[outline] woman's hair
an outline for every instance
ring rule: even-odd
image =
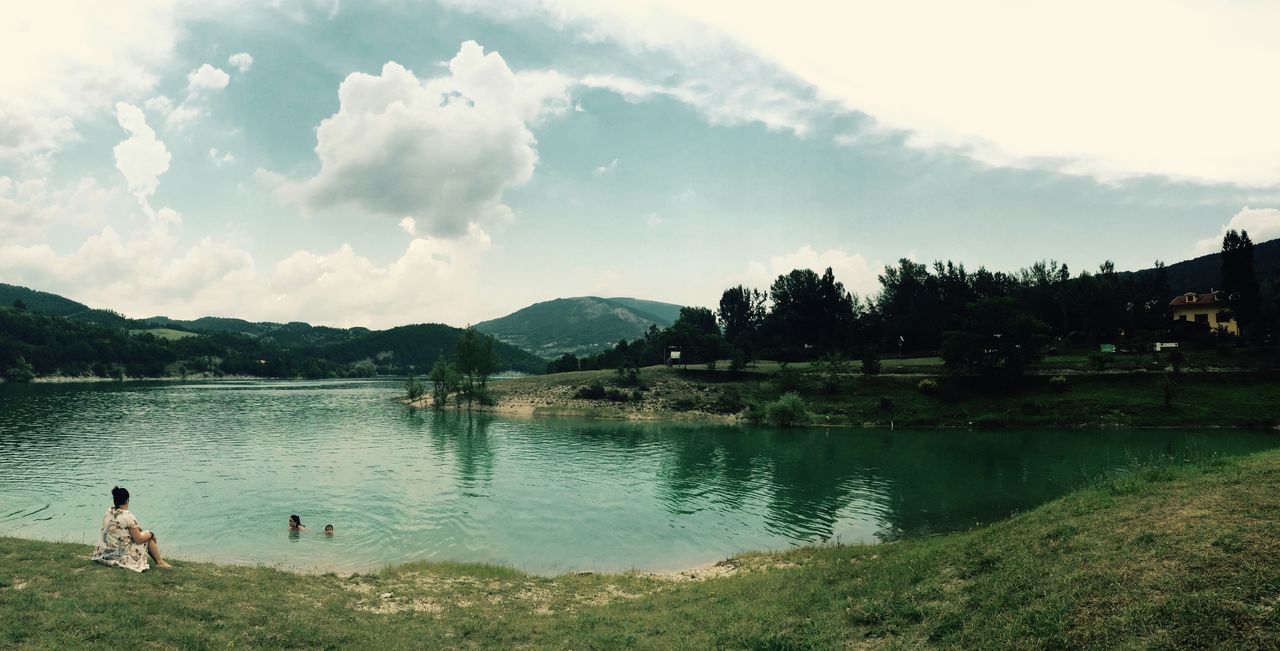
[[[129,491],[122,487],[113,487],[111,492],[115,507],[119,507],[129,502],[130,496]]]
[[[333,530],[333,528],[334,528],[332,524],[325,524],[327,525],[323,528],[327,531]]]
[[[296,525],[301,526],[300,516],[296,515],[297,514],[293,514],[291,515],[290,516],[290,520],[296,523]]]

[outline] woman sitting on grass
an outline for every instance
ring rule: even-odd
[[[157,567],[169,569],[173,567],[162,559],[156,540],[155,533],[141,529],[135,516],[128,511],[130,495],[126,489],[116,486],[111,492],[115,506],[108,510],[103,520],[101,536],[91,559],[110,566],[123,568],[139,572],[149,569],[147,555],[154,559]]]

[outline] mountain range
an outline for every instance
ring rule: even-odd
[[[679,317],[680,305],[622,297],[606,298],[586,296],[582,297],[561,298],[534,304],[503,317],[475,324],[477,330],[494,336],[500,341],[522,348],[547,359],[552,359],[564,353],[593,354],[609,348],[621,340],[632,340],[642,336],[650,327],[667,328]]]

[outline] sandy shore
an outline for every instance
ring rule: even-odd
[[[739,422],[738,415],[714,413],[696,410],[681,410],[673,403],[678,399],[707,389],[698,385],[678,379],[661,379],[648,383],[639,400],[617,402],[605,399],[590,399],[575,397],[581,383],[549,384],[514,381],[492,383],[490,388],[498,403],[494,406],[473,405],[471,410],[522,418],[577,417],[638,421],[681,421],[731,423]],[[415,401],[404,400],[405,404],[415,408],[431,408],[435,402],[429,395]],[[451,401],[446,408],[457,407]]]

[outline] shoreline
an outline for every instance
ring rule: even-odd
[[[469,411],[525,419],[577,418],[613,421],[741,425],[770,424],[764,406],[783,392],[799,392],[809,416],[794,426],[860,429],[937,429],[978,430],[1021,429],[1231,429],[1280,431],[1280,405],[1272,397],[1280,394],[1280,374],[1264,371],[1225,373],[1187,373],[1177,377],[1175,394],[1166,396],[1161,375],[1145,373],[1109,373],[1073,375],[1065,389],[1053,386],[1047,376],[1024,377],[1018,384],[992,388],[976,387],[970,378],[934,374],[928,387],[916,376],[883,375],[845,377],[838,392],[822,391],[815,376],[651,368],[642,369],[640,384],[620,384],[610,371],[581,371],[497,381],[488,386],[497,404],[492,406],[472,405]],[[413,402],[401,395],[395,400],[413,409],[433,409],[429,394]],[[600,385],[610,398],[582,398],[584,387]],[[468,411],[453,403],[453,396],[442,411]]]
[[[565,574],[537,577],[507,566],[417,561],[353,576],[295,574],[286,570],[175,560],[176,570],[137,574],[89,562],[90,546],[0,537],[0,647],[97,648],[144,644],[162,647],[286,646],[316,648],[925,648],[1083,647],[1274,648],[1280,645],[1270,578],[1280,572],[1280,542],[1268,533],[1280,526],[1280,450],[1189,464],[1163,464],[1098,482],[1028,511],[962,532],[870,545],[814,545],[766,553],[744,553],[714,564],[666,574]]]

